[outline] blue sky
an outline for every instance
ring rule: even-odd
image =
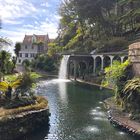
[[[14,43],[18,41],[22,41],[24,37],[25,34],[49,34],[50,38],[55,38],[57,35],[57,30],[60,17],[58,13],[58,9],[60,4],[60,0],[0,0],[0,17],[2,20],[2,30],[0,30],[0,36],[7,37],[13,41]]]

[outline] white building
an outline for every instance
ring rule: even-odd
[[[24,60],[28,59],[26,60],[32,61],[37,54],[43,53],[47,53],[48,48],[48,44],[50,41],[49,36],[47,35],[38,35],[32,34],[34,35],[25,35],[23,42],[21,44],[21,50],[20,50],[17,62],[17,64],[22,64]]]

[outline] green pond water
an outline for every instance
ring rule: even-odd
[[[103,106],[103,100],[113,95],[111,90],[104,89],[100,90],[99,87],[86,85],[84,84],[74,83],[67,80],[44,80],[46,81],[41,81],[38,85],[37,91],[39,95],[43,95],[44,96],[48,99],[51,116],[50,117],[50,125],[49,130],[45,128],[28,136],[23,137],[24,140],[140,140],[140,138],[132,136],[120,130],[113,127],[107,119],[106,112],[106,111]]]

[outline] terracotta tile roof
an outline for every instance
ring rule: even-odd
[[[23,42],[24,43],[32,43],[32,40],[33,36],[35,36],[36,40],[36,42],[44,42],[49,41],[49,36],[48,35],[25,35]]]

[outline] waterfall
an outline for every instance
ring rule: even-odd
[[[64,55],[61,61],[59,72],[59,79],[67,79],[67,67],[68,61],[70,56],[68,55]]]

